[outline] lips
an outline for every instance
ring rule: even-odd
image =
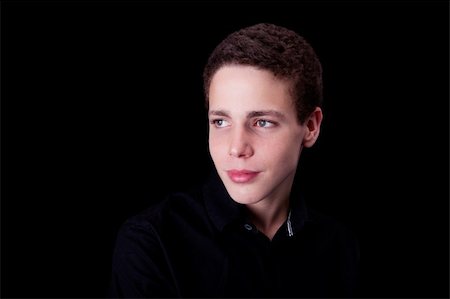
[[[238,183],[245,183],[249,182],[255,178],[259,173],[259,172],[252,171],[248,170],[228,170],[227,173],[229,177],[233,182]]]

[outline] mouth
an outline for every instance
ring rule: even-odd
[[[257,177],[257,176],[260,172],[253,171],[249,170],[228,170],[227,173],[229,177],[233,182],[238,183],[246,183],[251,181],[255,178]]]

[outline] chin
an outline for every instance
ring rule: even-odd
[[[227,188],[227,190],[231,198],[236,202],[240,204],[244,204],[244,205],[257,203],[261,198],[260,196],[249,190],[233,190],[229,188]]]
[[[261,198],[261,186],[256,182],[239,184],[239,183],[232,182],[226,174],[221,177],[221,178],[230,197],[236,202],[240,204],[253,204],[259,202]]]

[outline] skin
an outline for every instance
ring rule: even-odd
[[[318,106],[302,125],[298,120],[293,101],[289,92],[289,82],[277,79],[271,72],[250,66],[228,65],[220,68],[212,78],[209,94],[209,148],[211,156],[219,175],[232,199],[238,203],[246,205],[252,220],[258,229],[271,239],[287,218],[289,203],[289,196],[302,149],[313,145],[319,136],[322,112]],[[257,176],[247,182],[233,183],[227,171],[244,169],[257,172]]]

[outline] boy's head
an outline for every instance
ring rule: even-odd
[[[305,39],[293,31],[280,26],[266,23],[260,23],[234,32],[224,39],[212,52],[204,69],[203,77],[205,98],[207,107],[209,106],[209,91],[212,78],[222,66],[231,65],[246,65],[269,71],[278,78],[289,82],[291,94],[297,111],[298,122],[302,124],[314,109],[321,106],[323,94],[322,79],[322,70],[320,62],[313,49]]]

